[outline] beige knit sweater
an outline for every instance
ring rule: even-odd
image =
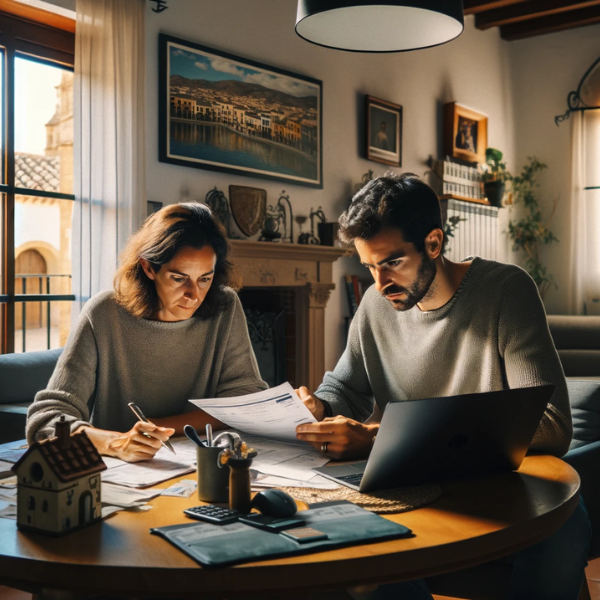
[[[333,372],[328,372],[315,395],[330,403],[333,413],[364,421],[374,412],[375,402],[381,413],[388,401],[447,396],[553,383],[556,389],[532,442],[532,449],[560,456],[567,452],[572,435],[571,416],[565,377],[548,329],[545,313],[536,285],[528,274],[519,267],[475,258],[456,293],[446,305],[434,311],[423,312],[417,307],[404,312],[396,312],[387,300],[371,288],[367,291],[351,326],[347,348]]]
[[[207,320],[193,318],[178,322],[162,322],[135,318],[115,302],[112,292],[101,292],[86,304],[59,360],[46,390],[40,391],[29,409],[26,430],[28,443],[53,435],[53,424],[63,414],[70,421],[72,431],[83,424],[116,431],[127,431],[136,423],[136,418],[128,407],[129,401],[138,404],[149,419],[171,416],[195,409],[187,399],[235,396],[255,392],[268,387],[260,377],[241,304],[235,292],[227,290],[227,307],[217,316]]]

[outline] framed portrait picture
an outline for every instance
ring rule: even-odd
[[[284,181],[323,188],[322,159],[322,84],[319,80],[285,71],[160,33],[159,38],[159,160],[166,163]]]
[[[402,150],[402,106],[366,95],[366,106],[367,138],[366,143],[368,159],[394,166],[401,166]]]
[[[470,162],[485,163],[485,151],[487,147],[487,138],[488,116],[456,102],[444,104],[444,153],[450,157],[462,159]]]

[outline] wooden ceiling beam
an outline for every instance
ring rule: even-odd
[[[528,0],[463,0],[464,15],[477,14],[485,11],[498,9],[513,5],[522,3]]]
[[[600,23],[600,6],[593,6],[572,11],[506,25],[500,27],[500,32],[503,39],[511,41],[556,32]]]
[[[517,4],[476,14],[475,19],[475,24],[478,29],[483,30],[493,27],[501,26],[528,20],[533,19],[540,18],[593,6],[600,5],[600,0],[532,0],[528,2]]]

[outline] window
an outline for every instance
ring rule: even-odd
[[[2,212],[0,255],[0,353],[21,352],[63,347],[69,332],[71,303],[74,299],[71,290],[71,218],[73,207],[73,91],[74,21],[11,1],[0,11],[0,77],[2,92],[0,100],[2,168],[0,172],[0,197]]]

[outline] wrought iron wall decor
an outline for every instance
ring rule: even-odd
[[[148,0],[152,2],[156,4],[156,6],[150,10],[156,13],[160,13],[169,8],[167,5],[167,0]]]
[[[600,110],[600,56],[587,70],[580,81],[576,90],[568,93],[567,100],[568,107],[566,113],[555,117],[555,122],[557,126],[562,122],[568,119],[572,112],[592,110]],[[585,92],[595,87],[596,97],[594,98],[596,105],[586,103]]]
[[[320,205],[319,208],[314,212],[311,206],[310,218],[311,224],[311,229],[310,233],[304,233],[299,236],[298,241],[299,244],[314,245],[320,245],[320,240],[315,234],[315,219],[317,219],[319,223],[325,223],[326,219],[325,215]]]
[[[274,206],[270,205],[268,206],[264,223],[259,241],[265,241],[278,242],[280,241],[294,243],[293,230],[293,221],[294,219],[291,204],[289,200],[289,195],[285,195],[285,190],[283,190],[277,202]],[[288,223],[289,225],[289,234],[288,231]]]
[[[223,192],[218,190],[216,186],[207,193],[204,203],[210,208],[214,215],[221,223],[224,227],[227,235],[229,238],[230,230],[230,214],[228,201]]]

